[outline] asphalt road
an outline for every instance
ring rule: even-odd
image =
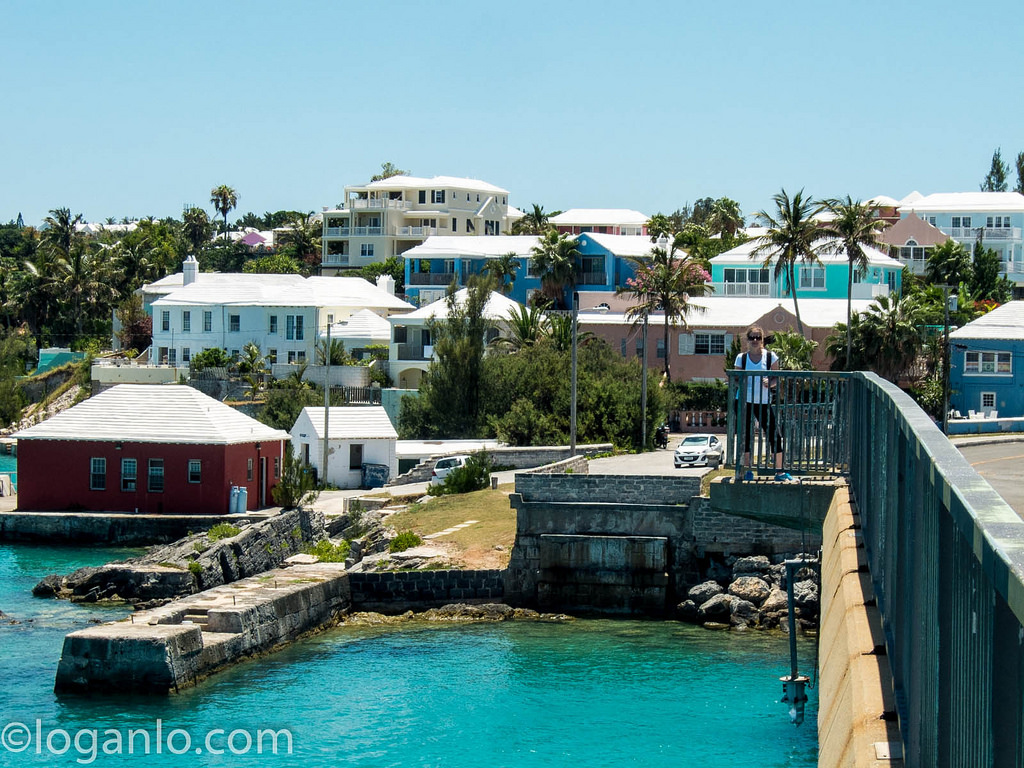
[[[959,446],[961,452],[976,471],[990,483],[993,487],[1021,517],[1024,517],[1024,441],[1012,441],[979,445]]]

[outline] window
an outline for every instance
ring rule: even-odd
[[[272,365],[277,363],[277,349],[272,348],[268,350],[267,361]]]
[[[725,333],[698,332],[694,334],[694,354],[703,355],[725,355]]]
[[[302,363],[306,361],[306,351],[301,350],[297,352],[296,358],[298,363]]]
[[[274,457],[273,468],[274,476],[275,480],[280,478],[280,457]]]
[[[372,258],[374,255],[374,244],[363,243],[360,247],[360,253],[361,257],[366,258]]]
[[[334,314],[332,313],[328,313],[327,316],[327,324],[330,325],[334,324]]]
[[[951,216],[951,226],[954,228],[971,228],[972,224],[972,216]]]
[[[426,204],[426,191],[421,189],[418,193],[418,200],[419,204]]]
[[[132,492],[136,491],[137,477],[137,459],[122,459],[121,464],[121,490],[124,492]]]
[[[440,203],[441,204],[445,203],[446,194],[446,190],[431,190],[431,203],[436,204]]]
[[[197,484],[201,482],[201,467],[202,463],[201,460],[195,459],[188,460],[188,482],[191,484]]]
[[[451,220],[450,228],[453,233],[458,231],[457,230],[457,218],[453,217]]]
[[[475,227],[473,223],[470,219],[466,219],[466,233],[470,233],[475,231]]]
[[[726,268],[723,272],[723,280],[725,284],[725,295],[737,295],[768,296],[770,287],[769,269]]]
[[[964,373],[978,375],[1012,375],[1012,356],[1010,352],[967,351],[965,355]]]
[[[992,392],[981,392],[981,405],[982,409],[993,409],[996,405],[996,393]]]
[[[360,469],[363,462],[363,444],[350,444],[350,470]]]
[[[269,334],[278,334],[278,315],[271,315],[269,318]]]
[[[182,331],[187,333],[191,332],[191,315],[190,311],[183,311],[182,316]]]
[[[937,220],[935,216],[929,216],[927,220],[930,225],[932,226],[936,226],[936,222]]]
[[[909,261],[913,260],[920,261],[924,261],[925,257],[925,249],[919,245],[915,240],[911,238],[906,242],[905,246],[900,248],[900,258],[905,261]]]
[[[1010,216],[989,216],[985,225],[989,228],[1010,228]]]
[[[304,339],[304,317],[298,314],[295,318],[295,339],[300,341]]]
[[[657,358],[661,359],[665,359],[666,353],[665,341],[662,337],[656,340],[656,352]]]
[[[90,485],[90,490],[97,490],[102,491],[106,489],[106,458],[91,458]]]
[[[254,474],[254,460],[251,458],[247,458],[247,481],[252,481]]]
[[[233,314],[229,316],[229,332],[236,333],[240,331],[240,316]]]
[[[286,340],[298,340],[300,341],[304,339],[304,317],[300,315],[286,315]]]
[[[287,360],[288,364],[296,364],[296,351],[288,351],[287,356]]]
[[[161,330],[165,332],[170,331],[170,311],[165,310],[161,312]]]
[[[212,332],[212,311],[203,311],[203,328],[204,332]]]
[[[176,365],[177,359],[177,350],[174,348],[170,348],[168,351],[168,365],[172,366]]]
[[[627,342],[624,337],[620,342],[620,351],[622,356],[625,357],[627,356]]]
[[[237,349],[234,349],[230,350],[230,356],[233,360],[237,361],[240,357],[240,351]]]
[[[800,267],[800,289],[825,289],[825,275],[824,268],[821,267],[805,266]]]
[[[190,349],[189,347],[182,347],[182,363],[189,363],[191,358]]]
[[[396,325],[394,328],[394,343],[399,344],[407,343],[408,330],[407,326]]]
[[[160,493],[164,491],[164,459],[149,459],[148,464],[148,491],[152,493]]]

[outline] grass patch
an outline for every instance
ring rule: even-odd
[[[389,544],[389,551],[393,553],[402,552],[414,547],[418,546],[423,543],[423,539],[415,533],[409,530],[404,530],[397,535]]]
[[[229,538],[237,535],[241,532],[241,528],[227,523],[220,523],[210,528],[207,533],[207,537],[210,542],[215,542],[222,539]]]
[[[709,496],[711,482],[718,477],[730,477],[735,473],[733,468],[720,467],[716,469],[708,472],[701,478],[701,496]]]
[[[332,544],[329,540],[324,539],[311,546],[307,546],[303,548],[303,552],[317,557],[322,562],[337,563],[339,562],[344,563],[350,553],[350,545],[348,541],[344,541],[337,545]]]
[[[190,561],[188,564],[188,570],[193,574],[198,575],[202,573],[202,568],[200,564],[196,561]]]

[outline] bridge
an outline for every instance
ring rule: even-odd
[[[833,503],[824,523],[822,602],[843,600],[846,577],[865,587],[861,604],[837,609],[850,612],[837,619],[843,637],[863,619],[868,645],[848,660],[822,646],[822,667],[830,663],[843,669],[821,670],[820,765],[898,765],[947,768],[992,766],[1024,768],[1024,521],[974,470],[931,420],[906,393],[871,373],[836,374],[783,372],[773,377],[772,408],[785,443],[785,467],[795,474],[843,476],[848,479],[848,522],[828,519],[842,514],[843,504]],[[855,736],[825,733],[826,700],[846,696],[876,703],[875,710],[858,713],[876,723],[857,723],[857,713],[850,714],[851,728],[879,726],[890,741],[857,742]],[[748,406],[742,396],[751,373],[730,372],[729,460],[735,468],[733,503],[739,503],[740,458]],[[766,435],[753,429],[754,472],[773,474],[774,456]],[[772,483],[755,483],[749,488],[765,498],[776,492]],[[877,668],[876,678],[851,680],[870,667]],[[826,640],[829,617],[823,615],[822,642]]]

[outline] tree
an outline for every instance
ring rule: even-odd
[[[569,288],[570,292],[574,290],[577,270],[580,254],[576,247],[577,242],[575,238],[551,229],[542,236],[538,244],[532,248],[535,271],[541,276],[542,293],[558,308],[564,309],[568,308],[565,298],[565,287]]]
[[[402,170],[398,168],[390,162],[384,162],[381,166],[381,172],[372,176],[370,181],[372,182],[384,180],[396,176],[408,176],[410,172],[406,170]]]
[[[558,215],[561,211],[545,212],[543,206],[534,203],[530,210],[525,212],[522,218],[515,222],[512,227],[512,234],[521,235],[540,235],[550,228],[550,219],[554,216]]]
[[[887,295],[876,299],[860,319],[861,357],[869,363],[869,368],[895,384],[908,370],[919,354],[922,346],[921,325],[921,304],[916,298]]]
[[[634,270],[634,277],[627,279],[625,288],[619,293],[628,293],[635,302],[626,310],[626,317],[636,322],[642,322],[657,310],[664,313],[664,372],[667,382],[671,382],[670,357],[670,328],[681,322],[686,327],[686,317],[693,310],[704,311],[704,308],[690,303],[690,297],[705,295],[708,291],[710,277],[701,265],[685,258],[677,258],[674,247],[667,250],[654,248],[647,257],[629,257]]]
[[[327,347],[327,340],[325,338],[316,343],[316,364],[322,366],[328,364],[328,358],[331,366],[345,366],[354,364],[353,360],[346,350],[344,343],[341,339],[332,339],[330,345],[330,352],[328,356]]]
[[[256,257],[245,262],[242,268],[242,273],[259,274],[300,274],[302,270],[297,262],[290,256],[282,252],[277,252]]]
[[[970,283],[972,274],[972,268],[971,255],[967,249],[957,241],[950,239],[931,250],[927,257],[925,274],[928,280],[935,285],[957,286],[961,283]]]
[[[852,319],[852,296],[855,269],[862,277],[867,273],[868,259],[864,247],[878,248],[879,244],[879,235],[886,225],[885,221],[876,217],[877,210],[875,206],[855,201],[848,194],[845,200],[835,199],[824,201],[825,205],[834,216],[833,220],[826,224],[825,231],[835,237],[833,248],[846,254],[848,261],[848,282],[847,327]],[[846,359],[850,359],[852,339],[848,337]]]
[[[770,350],[778,359],[780,368],[788,370],[801,370],[806,371],[813,370],[812,355],[817,343],[797,333],[789,331],[776,331],[772,335]]]
[[[300,508],[311,505],[316,499],[319,494],[316,485],[312,469],[297,457],[293,449],[289,446],[285,454],[281,476],[277,484],[272,488],[272,495],[276,504],[286,509]]]
[[[258,344],[252,341],[245,343],[242,349],[242,354],[237,364],[238,371],[242,374],[251,374],[261,377],[267,371],[266,360]]]
[[[117,312],[120,328],[117,333],[118,341],[124,349],[141,352],[149,347],[152,342],[152,317],[144,311],[141,296],[132,294],[120,307]]]
[[[797,299],[796,265],[798,261],[808,264],[820,263],[817,255],[818,241],[820,234],[819,225],[815,218],[822,210],[821,205],[804,196],[802,189],[791,198],[783,188],[780,193],[772,196],[777,208],[775,212],[760,211],[755,217],[759,224],[767,228],[768,232],[759,238],[759,243],[751,253],[752,258],[763,255],[763,268],[769,268],[774,260],[774,275],[777,282],[784,275],[794,301],[794,307],[799,333],[805,335]]]
[[[550,324],[545,314],[538,308],[518,305],[510,309],[507,322],[508,328],[507,334],[498,339],[499,343],[513,351],[517,351],[535,346],[549,333]]]
[[[980,191],[991,192],[1003,192],[1007,191],[1007,177],[1009,169],[1001,157],[1001,148],[997,148],[993,154],[990,169],[980,186]]]
[[[308,275],[314,272],[320,264],[322,255],[321,236],[322,230],[320,226],[315,220],[312,212],[305,214],[298,214],[293,217],[287,229],[280,234],[284,244],[280,252],[290,257],[303,266],[303,273]]]
[[[405,295],[405,270],[404,259],[397,256],[392,256],[381,262],[376,262],[362,267],[359,272],[359,276],[371,283],[376,284],[377,277],[381,275],[390,275],[394,280],[395,291],[396,295]]]
[[[238,195],[234,189],[226,185],[220,185],[211,189],[211,197],[210,202],[214,207],[223,217],[223,232],[225,239],[228,231],[227,214],[237,206]]]
[[[984,248],[980,235],[975,246],[969,289],[975,301],[993,301],[999,303],[1004,303],[1012,299],[1013,283],[1002,274],[1002,263],[999,253],[992,249]]]
[[[721,197],[713,203],[707,221],[707,225],[713,234],[726,235],[731,238],[735,236],[737,231],[743,224],[743,218],[739,204],[735,201],[727,197]]]
[[[517,273],[521,265],[516,253],[510,252],[492,259],[488,260],[482,271],[494,279],[500,290],[503,294],[508,295],[513,288]]]
[[[1024,194],[1024,151],[1017,153],[1015,161],[1015,165],[1017,177],[1017,183],[1015,187],[1015,191],[1021,194]]]
[[[209,241],[211,233],[211,226],[209,218],[205,210],[197,207],[189,207],[182,213],[182,232],[193,253],[197,252]]]

